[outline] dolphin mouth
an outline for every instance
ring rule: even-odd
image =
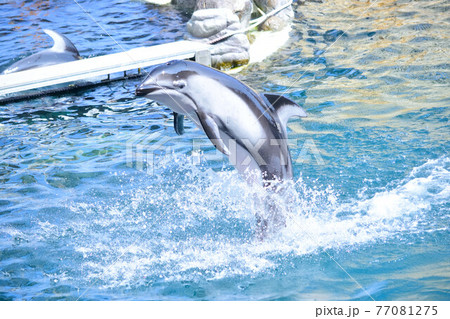
[[[136,90],[135,92],[136,96],[144,96],[155,92],[164,89],[160,86],[156,85],[148,85],[144,86],[139,86]]]

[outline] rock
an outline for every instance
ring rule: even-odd
[[[191,18],[187,24],[187,29],[190,34],[195,37],[202,38],[207,38],[212,36],[216,34],[234,24],[239,24],[239,19],[231,10],[227,9],[207,9],[205,10],[201,10],[195,11]]]
[[[212,54],[211,61],[213,66],[219,69],[224,70],[248,64],[250,58],[248,50],[249,50],[250,46],[249,42],[245,34],[236,34],[224,41],[213,46],[211,53]]]
[[[286,8],[282,10],[274,16],[269,18],[259,27],[263,30],[267,30],[278,31],[282,29],[292,20],[294,16],[294,12],[291,5]],[[254,0],[255,4],[260,8],[266,13],[268,13],[273,10],[288,3],[291,0]]]
[[[197,0],[197,4],[194,10],[211,9],[229,9],[238,16],[241,23],[244,28],[248,26],[251,16],[253,9],[253,2],[250,0]]]
[[[286,21],[276,15],[269,18],[261,25],[260,29],[264,31],[279,31],[283,29],[283,28],[287,26],[287,21]]]
[[[223,36],[242,29],[241,23],[237,15],[233,13],[230,9],[202,9],[194,12],[187,24],[187,29],[192,39],[209,42],[215,39],[219,39]],[[249,60],[249,55],[248,51],[250,46],[247,36],[242,33],[238,33],[215,43],[212,47],[211,54],[211,61],[213,66],[220,69],[228,69],[246,64]]]
[[[192,16],[187,25],[187,29],[189,33],[189,38],[210,43],[214,43],[211,52],[211,60],[213,66],[220,69],[227,69],[247,64],[249,60],[249,52],[250,44],[247,36],[243,33],[237,33],[227,38],[221,38],[235,31],[243,30],[248,26],[253,10],[253,2],[257,4],[263,11],[267,13],[279,7],[289,3],[289,0],[182,0],[171,0],[179,9],[189,13],[193,12]],[[263,30],[279,31],[284,28],[294,16],[292,7],[289,6],[270,18],[269,18],[259,27]]]
[[[174,5],[180,10],[188,14],[191,14],[194,10],[196,6],[197,0],[172,0],[172,4]]]

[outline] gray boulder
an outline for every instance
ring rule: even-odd
[[[194,10],[196,6],[197,0],[172,0],[172,4],[174,5],[180,10],[188,14],[191,14]]]
[[[250,44],[247,36],[243,33],[238,33],[228,36],[231,33],[245,29],[248,26],[253,10],[254,3],[266,13],[289,3],[289,0],[176,0],[171,0],[179,9],[189,13],[193,13],[191,18],[187,24],[188,38],[213,44],[211,55],[213,66],[220,69],[227,69],[247,64],[249,60],[249,52]],[[295,15],[291,6],[289,6],[268,19],[260,26],[260,29],[276,31],[283,29]]]
[[[249,51],[250,45],[247,36],[244,34],[237,34],[230,37],[224,41],[220,43],[214,45],[211,51],[211,62],[213,66],[219,69],[225,70],[244,65],[248,63],[250,58],[248,49]]]
[[[233,13],[237,15],[243,27],[247,27],[249,23],[253,9],[253,2],[250,0],[198,0],[196,5],[195,10],[210,9],[230,9]]]
[[[292,6],[288,6],[287,8],[280,11],[280,12],[266,20],[260,27],[263,30],[268,30],[277,31],[282,29],[292,20],[294,16],[294,12]],[[266,13],[267,13],[288,3],[291,0],[254,0],[255,4],[260,8]]]
[[[237,15],[233,13],[230,9],[203,9],[195,11],[191,18],[187,24],[187,28],[191,39],[200,40],[205,42],[209,42],[220,39],[223,36],[242,29],[242,25]],[[220,69],[227,69],[247,64],[249,60],[249,49],[250,45],[247,36],[241,32],[214,43],[211,52],[211,61],[213,66]]]
[[[239,24],[239,19],[231,10],[227,9],[209,9],[205,10],[196,10],[187,24],[187,29],[190,34],[195,37],[200,38],[207,38],[212,36],[234,25]]]

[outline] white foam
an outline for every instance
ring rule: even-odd
[[[249,50],[250,58],[249,63],[257,63],[262,61],[276,52],[283,46],[287,43],[289,39],[289,35],[292,29],[290,25],[279,31],[260,31],[251,33],[255,36],[255,39],[251,45]]]
[[[175,166],[179,170],[171,175],[173,180],[162,183],[151,184],[152,176],[147,179],[148,186],[143,186],[146,179],[138,180],[124,176],[124,187],[119,198],[105,202],[72,203],[68,206],[79,218],[57,227],[70,227],[75,234],[74,251],[80,255],[84,280],[96,280],[101,288],[126,287],[144,285],[157,281],[173,281],[203,279],[214,280],[243,275],[252,277],[262,273],[276,271],[285,256],[300,256],[317,253],[325,249],[352,249],[370,243],[420,231],[430,231],[442,229],[442,225],[436,228],[421,229],[421,221],[429,219],[433,204],[447,203],[450,184],[449,158],[441,158],[427,163],[415,169],[403,180],[369,198],[356,199],[340,203],[337,191],[330,187],[309,187],[301,178],[289,194],[287,227],[279,233],[262,242],[253,238],[254,214],[252,203],[253,192],[240,178],[235,171],[216,173],[202,170],[194,166],[186,159],[172,161],[166,172],[171,172]],[[55,225],[41,222],[41,235],[49,237],[63,232],[55,229]]]

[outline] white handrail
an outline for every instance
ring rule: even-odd
[[[0,75],[0,96],[13,93],[65,83],[82,80],[86,80],[119,72],[123,72],[146,67],[166,62],[175,59],[183,59],[194,58],[197,52],[208,50],[210,46],[201,42],[187,41],[180,41],[148,47],[142,47],[123,52],[58,64],[4,75]]]

